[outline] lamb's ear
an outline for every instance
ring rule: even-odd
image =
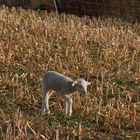
[[[87,82],[87,85],[91,85],[91,82]]]
[[[72,86],[74,87],[77,83],[77,81],[73,81]]]

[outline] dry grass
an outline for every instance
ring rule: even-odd
[[[138,140],[140,135],[140,50],[140,26],[139,22],[134,25],[126,23],[118,19],[104,19],[106,20],[96,19],[80,18],[68,15],[61,15],[58,19],[53,13],[49,14],[40,12],[28,11],[20,9],[9,9],[5,7],[1,7],[0,10],[0,139],[8,140],[43,139],[88,139],[114,139],[118,137],[122,139],[134,139]],[[49,116],[40,117],[41,97],[41,76],[45,70],[55,70],[74,78],[83,77],[92,82],[92,85],[89,89],[89,97],[82,99],[77,94],[73,96],[74,100],[73,109],[75,109],[71,118],[65,118],[63,115],[63,102],[59,97],[53,96],[50,101],[51,109],[51,115]]]

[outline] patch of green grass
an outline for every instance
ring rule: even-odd
[[[19,107],[14,103],[10,101],[4,101],[6,100],[2,97],[0,97],[0,103],[1,105],[0,106],[4,113],[8,115],[5,116],[10,116],[10,114],[14,113]]]
[[[19,65],[10,65],[9,68],[10,71],[14,73],[16,73],[20,76],[22,74],[27,72],[28,71],[24,69],[26,68],[24,68]]]
[[[133,80],[133,81],[126,80],[122,79],[116,79],[114,82],[114,83],[116,86],[122,88],[120,87],[125,87],[129,89],[138,89],[138,88],[140,85],[140,83]]]

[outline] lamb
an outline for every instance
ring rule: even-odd
[[[91,83],[86,81],[83,79],[79,79],[75,81],[74,81],[69,77],[63,75],[57,72],[53,71],[48,71],[43,75],[42,82],[42,110],[41,108],[42,113],[47,112],[49,114],[50,114],[49,105],[49,99],[53,92],[49,92],[52,91],[54,91],[64,99],[64,112],[65,116],[71,116],[72,112],[72,102],[73,102],[71,97],[69,96],[73,93],[77,91],[80,92],[81,95],[86,95],[87,93],[87,86],[91,84]]]

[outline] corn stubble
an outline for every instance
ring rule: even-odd
[[[88,19],[87,17],[79,18],[75,16],[62,14],[59,19],[52,13],[45,13],[13,8],[9,9],[5,7],[1,7],[0,10],[0,105],[0,139],[8,140],[12,139],[16,140],[35,139],[68,139],[113,139],[117,138],[128,139],[139,139],[140,133],[140,59],[140,24],[136,23],[133,25],[117,19]],[[92,85],[89,89],[89,93],[88,97],[81,99],[78,94],[74,94],[73,113],[71,118],[65,118],[63,115],[63,102],[61,98],[54,95],[50,100],[51,115],[40,117],[41,99],[41,77],[43,72],[49,70],[55,70],[73,78],[82,77],[92,81]]]

